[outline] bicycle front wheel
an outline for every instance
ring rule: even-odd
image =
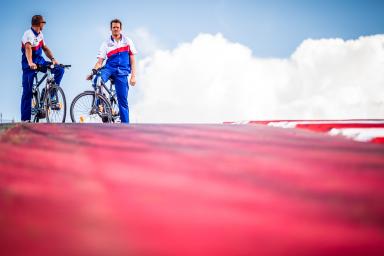
[[[101,95],[98,94],[93,91],[85,91],[74,98],[71,105],[70,109],[70,113],[72,122],[77,123],[108,123],[112,121],[112,117],[111,106],[107,99]]]
[[[61,87],[56,85],[52,85],[49,89],[47,93],[45,95],[44,102],[46,114],[46,118],[47,122],[56,123],[64,123],[66,118],[66,100],[64,92]]]

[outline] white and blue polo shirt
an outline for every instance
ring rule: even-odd
[[[137,54],[137,51],[134,45],[132,40],[122,35],[121,36],[121,40],[116,42],[111,35],[105,42],[103,42],[98,53],[97,57],[99,58],[106,59],[106,63],[105,67],[112,70],[116,71],[115,75],[129,75],[131,72],[130,60],[129,56]]]
[[[43,34],[41,31],[38,34],[33,28],[29,28],[23,35],[22,40],[22,49],[21,47],[22,55],[22,68],[24,69],[28,69],[29,67],[27,59],[25,53],[25,45],[26,43],[30,43],[32,47],[32,61],[37,64],[40,64],[44,62],[44,60],[42,56],[42,49],[45,44]]]

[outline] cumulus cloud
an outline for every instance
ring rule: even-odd
[[[238,43],[231,42],[222,35],[200,34],[192,42],[182,44],[172,50],[152,50],[152,54],[139,62],[138,83],[131,108],[132,119],[137,122],[172,123],[212,123],[228,121],[271,119],[320,119],[363,118],[384,118],[384,35],[369,36],[347,41],[340,39],[305,40],[288,59],[269,59],[255,57],[249,48]]]
[[[163,48],[163,47],[157,38],[156,38],[151,34],[147,28],[143,27],[139,27],[129,32],[128,34],[132,39],[141,56],[147,57],[153,54],[158,50]]]

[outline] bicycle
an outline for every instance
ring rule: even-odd
[[[109,78],[110,84],[109,89],[107,86],[102,80],[100,76],[100,70],[93,70],[92,80],[91,78],[92,83],[93,91],[87,90],[81,93],[75,97],[71,104],[70,111],[71,118],[72,122],[77,123],[117,123],[121,122],[120,117],[118,105],[116,92],[114,88],[114,83],[113,79]]]
[[[57,123],[61,122],[64,123],[66,116],[66,100],[65,95],[63,90],[60,86],[56,85],[53,77],[52,70],[55,66],[50,61],[45,65],[38,65],[34,79],[32,90],[32,101],[31,116],[31,120],[36,123],[40,122],[40,119],[46,119],[46,122],[51,123],[49,122]],[[37,75],[39,71],[41,72],[45,72],[44,76],[39,80]],[[39,87],[44,81],[45,79],[46,81],[45,87],[40,92]],[[57,66],[67,68],[71,67],[71,65],[58,64]]]

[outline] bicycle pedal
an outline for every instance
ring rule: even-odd
[[[102,115],[102,122],[104,123],[108,123],[109,121],[109,117],[104,115],[103,117]]]
[[[37,115],[38,114],[38,110],[36,108],[32,107],[31,112],[32,115]]]
[[[46,118],[46,112],[41,110],[38,110],[37,115],[38,118],[41,119]]]
[[[51,107],[52,110],[61,110],[62,108],[62,104],[60,103],[55,103],[57,104],[52,104]]]

